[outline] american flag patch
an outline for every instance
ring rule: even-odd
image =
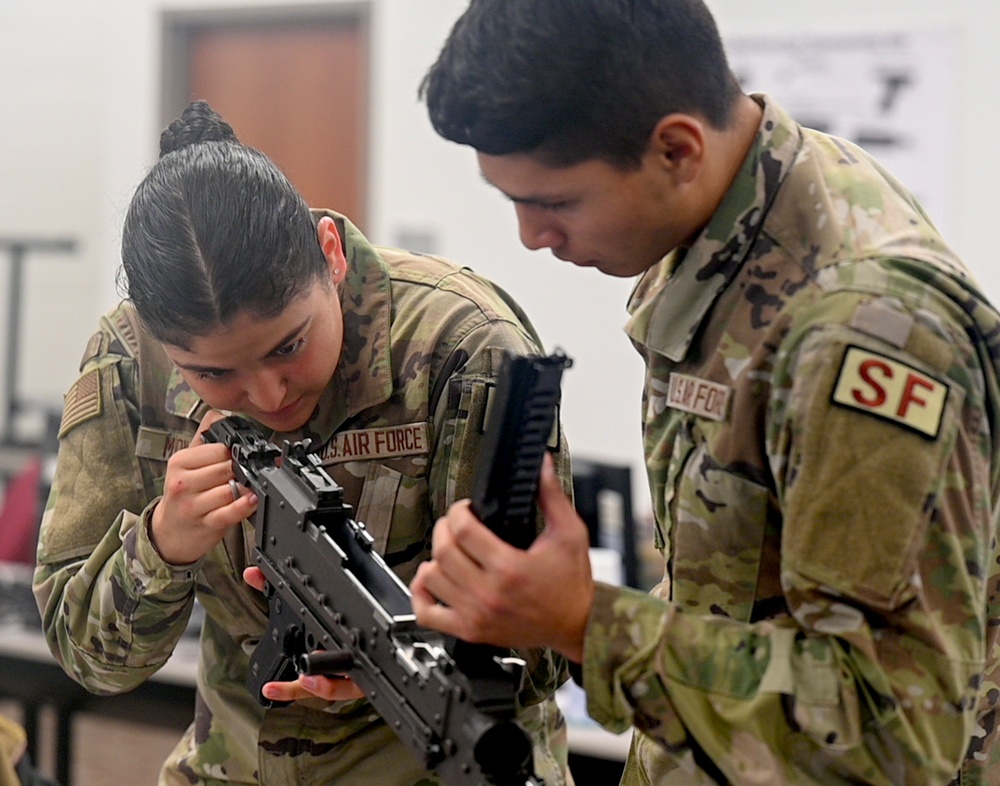
[[[101,414],[102,410],[102,403],[99,371],[95,369],[80,377],[73,385],[65,396],[63,412],[58,436],[61,438],[74,428],[84,422]]]

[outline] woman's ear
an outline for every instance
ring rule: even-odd
[[[327,215],[319,220],[317,228],[318,241],[327,261],[332,283],[338,285],[343,282],[347,271],[347,262],[342,242],[335,220]]]

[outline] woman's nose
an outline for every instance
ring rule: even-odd
[[[287,386],[285,381],[280,373],[264,371],[256,374],[246,388],[247,397],[252,405],[261,412],[273,412],[279,410],[285,398]]]

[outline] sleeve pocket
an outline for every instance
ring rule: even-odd
[[[785,522],[783,545],[785,568],[882,609],[896,608],[907,599],[917,553],[924,547],[926,531],[944,475],[945,466],[956,436],[965,391],[950,383],[938,431],[932,438],[904,426],[834,402],[834,388],[839,370],[844,366],[847,343],[820,338],[806,342],[802,352],[811,362],[811,373],[803,374],[791,398],[793,421],[787,486],[785,490]],[[920,361],[906,358],[915,369]]]

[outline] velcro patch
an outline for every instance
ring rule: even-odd
[[[478,430],[479,434],[484,434],[491,415],[495,399],[496,383],[487,383],[485,387],[486,399],[483,412],[483,417],[480,422]]]
[[[547,448],[552,452],[558,451],[561,443],[561,429],[560,406],[557,402],[555,406],[555,412],[552,429],[547,442]],[[496,384],[492,383],[487,383],[486,388],[486,403],[484,407],[484,415],[478,430],[479,434],[484,434],[490,419],[495,399]]]
[[[839,405],[858,410],[901,425],[932,439],[938,436],[948,394],[947,384],[904,363],[856,346],[848,346],[832,396],[832,401]]]
[[[713,382],[688,375],[671,373],[668,381],[667,406],[702,417],[721,422],[726,420],[732,388]]]
[[[102,397],[99,371],[95,369],[80,377],[68,391],[65,397],[58,437],[62,438],[74,428],[92,418],[100,416],[102,412]]]
[[[424,455],[428,453],[428,425],[425,421],[394,426],[379,428],[351,430],[338,433],[317,453],[322,464],[350,461],[379,460],[412,455]]]

